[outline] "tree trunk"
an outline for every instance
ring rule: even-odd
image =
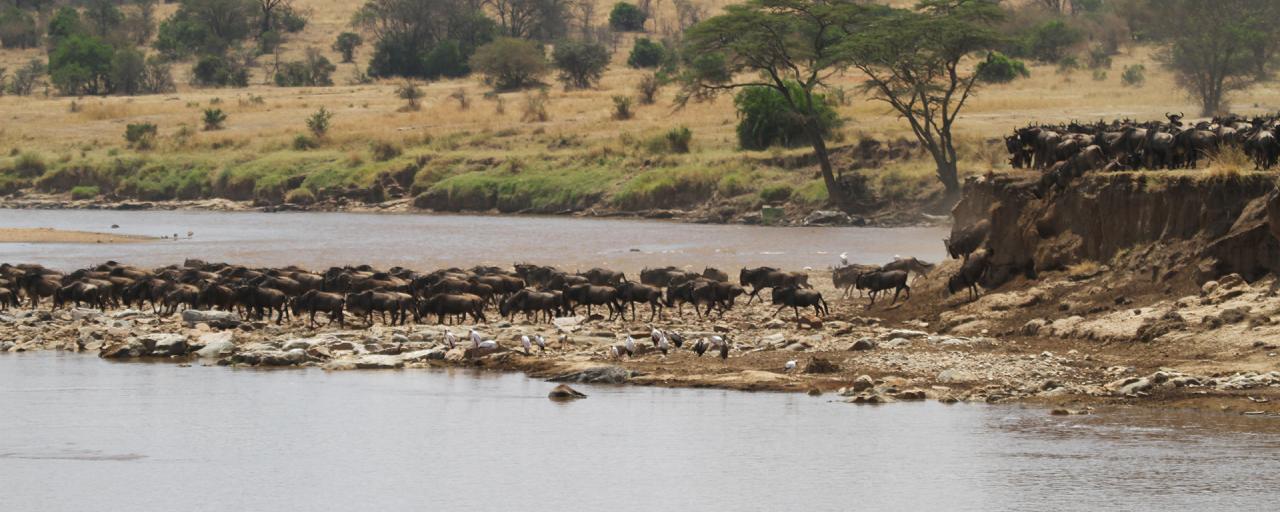
[[[821,172],[830,200],[843,211],[849,202],[835,177],[828,150],[820,130],[811,117],[805,124],[811,144],[818,159]]]

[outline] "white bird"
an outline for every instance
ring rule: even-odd
[[[635,340],[629,335],[628,335],[625,342],[625,348],[629,354],[633,354],[636,348],[635,344]]]
[[[521,335],[521,343],[526,355],[530,354],[532,346],[530,338],[526,335]]]
[[[621,357],[620,351],[616,345],[614,345],[610,347],[610,353],[612,358],[616,359],[620,359]]]
[[[664,356],[669,352],[670,346],[667,337],[663,334],[659,332],[659,339],[657,343],[657,347]]]
[[[847,252],[843,252],[839,255],[841,262],[841,266],[846,266],[849,264],[848,261],[848,254]]]
[[[655,327],[651,331],[651,338],[656,348],[659,345],[660,341],[664,336],[662,332]]]
[[[477,344],[476,348],[481,348],[488,349],[497,348],[498,346],[497,342],[493,340],[485,340]]]
[[[542,335],[538,334],[539,335],[535,335],[534,341],[539,347],[541,351],[545,352],[546,348],[546,341]]]
[[[790,360],[785,363],[785,369],[788,373],[789,372],[793,371],[797,366],[797,361],[795,360]]]
[[[481,336],[478,332],[473,329],[469,329],[469,335],[474,345],[478,347],[481,342],[483,341]]]
[[[455,335],[450,330],[446,330],[444,335],[445,341],[448,347],[452,349],[456,347],[457,340]]]
[[[710,339],[711,345],[713,347],[719,347],[724,344],[724,340],[721,336],[717,335],[713,335]]]

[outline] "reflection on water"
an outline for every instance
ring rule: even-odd
[[[377,372],[269,371],[161,364],[114,364],[78,354],[0,354],[0,510],[727,510],[1102,510],[1272,508],[1280,475],[1280,430],[1274,420],[1164,411],[1118,411],[1087,417],[1053,417],[1038,409],[929,403],[869,407],[830,402],[831,396],[582,385],[589,399],[560,404],[545,399],[551,384],[514,375],[451,370],[412,370]]]
[[[385,268],[397,265],[420,269],[481,264],[504,265],[525,261],[582,269],[604,265],[633,272],[645,266],[676,265],[697,268],[707,265],[731,269],[752,265],[770,265],[788,268],[825,268],[839,263],[839,253],[848,252],[852,262],[884,263],[896,255],[912,255],[931,260],[941,259],[946,228],[783,228],[729,225],[702,225],[640,220],[442,215],[324,213],[231,213],[196,211],[0,210],[0,227],[46,227],[71,230],[104,231],[153,236],[179,235],[179,239],[136,244],[0,244],[0,261],[41,263],[61,268],[78,268],[111,258],[145,267],[172,264],[193,257],[265,266],[302,265],[310,267],[366,263]]]

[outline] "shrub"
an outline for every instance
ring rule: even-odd
[[[401,155],[402,151],[398,145],[385,141],[374,141],[371,146],[371,151],[374,161],[381,162],[390,160]]]
[[[328,127],[333,114],[322,106],[320,109],[307,118],[306,124],[309,131],[313,134],[316,139],[323,139],[327,133]]]
[[[635,68],[653,68],[659,66],[665,59],[666,51],[662,43],[653,41],[648,38],[636,38],[636,40],[627,61],[628,66]]]
[[[84,30],[78,11],[74,7],[68,6],[63,6],[58,9],[48,24],[47,34],[49,43],[55,45],[63,39],[72,35],[80,33]]]
[[[449,95],[449,98],[458,102],[460,111],[469,109],[470,103],[470,99],[466,92],[466,90],[462,88],[458,88]]]
[[[136,149],[143,150],[149,149],[154,146],[154,141],[158,131],[157,127],[154,123],[144,122],[142,123],[131,123],[126,126],[125,138],[129,146]]]
[[[787,201],[791,196],[793,192],[793,187],[783,184],[781,185],[773,185],[763,188],[760,192],[760,196],[763,201],[770,203],[779,203]]]
[[[123,48],[116,51],[112,58],[110,68],[110,84],[111,92],[128,95],[133,95],[146,92],[148,70],[145,59],[141,52],[131,48]]]
[[[1066,57],[1071,50],[1083,40],[1084,36],[1079,30],[1072,27],[1062,20],[1050,20],[1036,26],[1027,37],[1025,44],[1027,54],[1032,58],[1045,62],[1056,63]]]
[[[248,86],[248,71],[243,65],[223,55],[214,54],[202,55],[193,67],[191,81],[192,85],[219,87],[225,86],[244,87]]]
[[[342,56],[342,63],[348,63],[353,62],[354,52],[359,46],[363,44],[363,40],[359,34],[348,32],[343,32],[338,35],[332,46],[333,50],[339,52]]]
[[[671,151],[677,153],[688,153],[690,149],[690,145],[692,137],[692,131],[688,128],[683,126],[672,129],[666,133],[665,138]]]
[[[809,141],[803,118],[792,110],[781,93],[771,87],[747,87],[735,95],[734,101],[739,117],[737,132],[740,147],[744,149],[759,150],[775,145],[790,147],[807,144]],[[820,132],[823,136],[827,136],[840,125],[840,118],[823,95],[813,94]],[[793,95],[800,95],[799,84],[789,84],[793,89]]]
[[[632,106],[632,101],[630,97],[623,95],[616,95],[611,97],[614,105],[614,109],[612,117],[616,120],[626,120],[633,117]]]
[[[219,130],[223,128],[223,125],[227,117],[226,113],[219,108],[206,108],[203,112],[203,119],[204,129],[207,131]]]
[[[1145,66],[1141,64],[1133,64],[1135,65],[1126,66],[1123,71],[1121,77],[1121,81],[1123,85],[1131,87],[1142,87],[1145,82]]]
[[[146,59],[144,80],[142,86],[143,92],[150,94],[158,94],[172,92],[176,89],[172,76],[169,64],[162,58],[158,56],[151,56]]]
[[[577,88],[584,89],[589,88],[600,79],[609,62],[609,52],[603,45],[579,41],[564,41],[556,45],[552,55],[553,62],[560,71],[559,78],[567,88]]]
[[[629,32],[644,31],[644,24],[647,18],[647,14],[636,6],[632,4],[624,2],[617,2],[610,11],[609,20],[609,27],[616,31]]]
[[[84,35],[74,35],[63,40],[49,54],[49,72],[51,80],[60,93],[64,95],[94,95],[108,93],[113,53],[112,48],[102,40],[95,37]]]
[[[293,204],[306,205],[314,203],[316,199],[315,194],[309,188],[303,187],[298,187],[288,192],[284,197],[284,202]]]
[[[537,94],[526,93],[525,98],[524,107],[521,118],[522,122],[543,122],[548,121],[549,117],[546,106],[549,101],[547,93],[543,91]]]
[[[294,150],[303,151],[319,147],[316,141],[304,134],[297,134],[291,143]]]
[[[637,86],[637,91],[641,104],[650,105],[655,103],[657,94],[661,87],[662,83],[657,75],[652,73],[642,76]]]
[[[1019,78],[1029,77],[1030,73],[1022,61],[1008,57],[998,52],[993,52],[988,54],[986,59],[976,67],[976,73],[979,80],[990,83],[1007,83]]]
[[[44,174],[46,170],[46,166],[41,156],[35,153],[29,152],[23,152],[17,156],[16,160],[9,169],[9,173],[13,174],[21,178],[33,178],[38,177]]]
[[[15,71],[10,79],[8,84],[5,88],[5,92],[12,95],[23,96],[30,95],[33,91],[40,78],[45,73],[45,65],[38,59],[31,59],[27,64]]]
[[[1108,71],[1101,69],[1096,69],[1092,71],[1092,79],[1095,81],[1103,81],[1107,80],[1108,76]]]
[[[470,61],[471,67],[485,76],[485,82],[499,90],[510,90],[519,89],[538,84],[540,80],[547,72],[547,64],[541,48],[531,41],[512,38],[500,38],[477,49]]]
[[[274,79],[277,86],[288,87],[333,86],[331,75],[337,68],[327,58],[320,54],[318,49],[313,47],[307,49],[304,60],[284,63],[276,73]]]
[[[400,108],[401,111],[416,111],[420,109],[419,100],[424,95],[415,82],[408,80],[397,87],[396,91],[397,97],[405,101],[406,105]]]
[[[1110,69],[1112,65],[1112,55],[1103,47],[1099,45],[1091,47],[1087,55],[1087,64],[1090,69]]]
[[[70,191],[71,198],[75,200],[81,200],[90,199],[96,197],[100,194],[100,190],[98,186],[94,185],[83,185],[74,187]]]
[[[423,66],[423,75],[428,78],[448,77],[453,78],[465,76],[471,72],[468,62],[468,56],[463,53],[459,44],[455,41],[446,40],[440,42],[425,56]]]

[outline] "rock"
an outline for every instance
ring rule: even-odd
[[[232,340],[233,336],[233,331],[225,331],[216,333],[207,333],[200,335],[197,339],[196,343],[202,347],[195,352],[197,356],[203,358],[218,358],[229,355],[235,351],[236,347]]]
[[[784,348],[784,350],[796,352],[803,352],[811,348],[809,344],[804,342],[797,342],[789,345]]]
[[[407,363],[414,362],[421,362],[431,360],[444,360],[446,356],[446,351],[439,349],[426,349],[405,353],[400,356],[403,361]]]
[[[903,329],[896,329],[888,332],[886,335],[882,336],[883,339],[904,338],[911,339],[928,337],[928,333],[923,331]]]
[[[316,341],[312,339],[296,338],[285,341],[281,345],[281,349],[286,351],[298,349],[303,350],[309,349]]]
[[[816,388],[811,388],[807,391],[807,395],[810,396],[820,396],[823,394],[821,389],[814,387]]]
[[[850,216],[842,212],[831,210],[816,210],[807,215],[801,223],[806,226],[839,225],[846,225],[852,222]]]
[[[849,345],[847,349],[849,351],[865,351],[874,349],[877,345],[874,339],[868,338],[864,338],[856,341]]]
[[[99,357],[109,359],[137,358],[148,354],[149,352],[143,342],[136,338],[130,338],[125,340],[111,343],[103,347],[99,352]]]
[[[497,353],[506,351],[505,347],[499,345],[495,347],[480,347],[466,348],[464,351],[464,358],[474,360]]]
[[[875,383],[873,379],[867,375],[861,375],[855,379],[851,386],[850,386],[853,391],[860,392],[874,387]]]
[[[862,404],[883,404],[892,402],[893,400],[889,398],[873,392],[869,392],[856,395],[847,399],[845,403]]]
[[[604,366],[596,366],[574,371],[553,377],[549,380],[556,382],[599,383],[619,384],[624,383],[629,380],[632,375],[630,371],[617,366],[606,365]]]
[[[1200,294],[1203,296],[1207,296],[1213,293],[1219,286],[1219,282],[1215,281],[1207,281],[1202,285]]]
[[[787,339],[784,333],[775,333],[761,338],[760,343],[765,346],[779,347],[784,345]]]
[[[187,339],[185,335],[177,334],[151,334],[139,338],[149,349],[151,355],[160,356],[178,356],[185,355],[188,351]]]
[[[1219,288],[1225,290],[1239,287],[1246,284],[1242,276],[1236,273],[1232,273],[1222,277],[1218,280]]]
[[[399,356],[391,355],[363,355],[355,358],[354,365],[356,369],[395,369],[402,368],[404,363]]]
[[[549,393],[548,398],[552,400],[569,400],[585,398],[588,396],[564,384],[561,384],[557,386]]]
[[[1023,336],[1034,336],[1049,323],[1043,319],[1033,319],[1023,325],[1020,331]]]
[[[778,329],[782,328],[786,326],[786,322],[784,320],[776,318],[772,318],[763,325],[764,328],[774,329]]]
[[[904,401],[914,401],[925,400],[927,396],[925,391],[918,389],[908,389],[892,394],[893,398]]]
[[[813,374],[834,373],[839,371],[839,366],[824,358],[815,357],[810,359],[802,370],[802,373],[809,374]]]
[[[1170,332],[1186,329],[1186,323],[1182,316],[1175,311],[1169,311],[1160,317],[1146,319],[1137,329],[1136,334],[1138,339],[1145,342],[1150,342]]]
[[[240,364],[254,366],[297,366],[310,360],[309,356],[301,349],[286,351],[274,349],[262,349],[264,350],[241,351],[224,360],[234,364]]]
[[[976,380],[974,376],[962,370],[952,368],[943,371],[939,373],[936,380],[941,383],[961,383],[970,382]]]
[[[1079,415],[1083,415],[1090,413],[1086,410],[1077,410],[1062,408],[1057,408],[1050,411],[1050,415],[1058,416]]]
[[[219,311],[185,310],[182,314],[182,320],[186,325],[191,326],[201,323],[205,323],[214,328],[225,329],[235,328],[241,324],[239,317],[236,313],[228,311]]]
[[[103,313],[97,310],[76,307],[70,310],[70,315],[73,320],[79,321],[84,320],[95,320],[103,316]]]
[[[141,311],[134,309],[124,309],[126,310],[119,311],[112,314],[110,318],[117,319],[126,319],[144,315],[145,313]]]
[[[889,340],[882,343],[878,344],[879,347],[886,348],[899,348],[908,345],[910,345],[911,341],[905,338],[899,338],[893,338]]]

